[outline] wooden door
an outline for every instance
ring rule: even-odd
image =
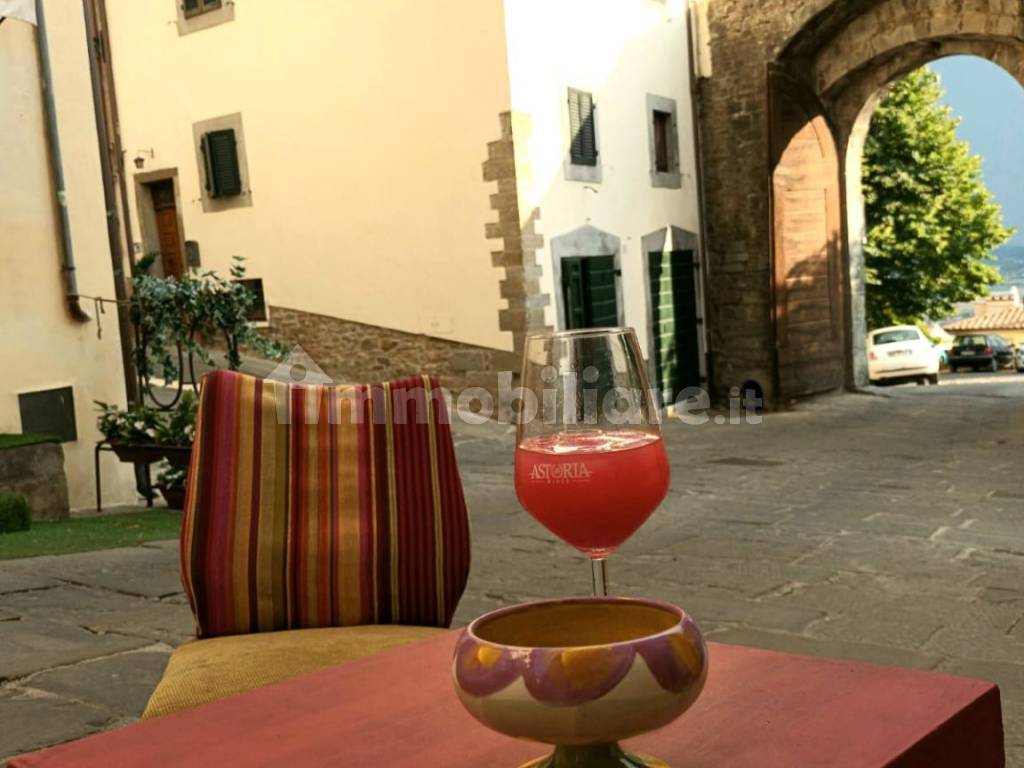
[[[169,179],[148,185],[152,196],[155,215],[161,262],[164,276],[182,277],[185,271],[182,250],[182,241],[174,192],[173,180]]]
[[[841,232],[841,177],[839,157],[833,135],[819,100],[806,85],[778,72],[771,75],[771,123],[774,316],[779,393],[784,397],[800,396],[840,388],[845,380],[846,353],[843,266]]]
[[[663,404],[672,404],[680,392],[690,387],[699,387],[701,383],[700,372],[699,327],[695,252],[691,250],[666,252],[653,252],[648,255],[651,307],[651,316],[655,377],[654,386],[661,394]]]

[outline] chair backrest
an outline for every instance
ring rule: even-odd
[[[443,392],[431,378],[419,377],[381,384],[332,387],[294,385],[218,370],[203,378],[183,521],[181,555],[182,576],[201,637],[291,629],[374,624],[448,626],[465,586],[469,568],[469,527]]]

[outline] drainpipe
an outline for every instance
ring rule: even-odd
[[[82,307],[77,285],[76,270],[68,209],[61,149],[57,124],[57,112],[53,92],[53,85],[46,23],[42,0],[36,0],[37,34],[37,44],[41,74],[41,85],[45,114],[50,164],[54,182],[60,244],[60,252],[66,303],[71,317],[78,322],[87,322],[93,319]]]
[[[696,46],[696,27],[694,23],[695,6],[688,1],[686,5],[687,35],[687,51],[689,59],[691,114],[694,147],[696,183],[699,215],[700,244],[699,248],[702,309],[704,321],[702,325],[708,393],[713,396],[715,390],[714,373],[714,356],[708,345],[708,294],[707,290],[709,274],[707,250],[707,210],[703,167],[703,137],[698,106],[700,93],[697,73],[698,57]]]
[[[108,45],[97,29],[101,17],[93,0],[82,0],[89,55],[89,64],[93,103],[98,140],[108,237],[122,351],[122,360],[127,398],[129,402],[140,402],[140,388],[136,377],[133,356],[133,342],[135,334],[128,305],[129,295],[125,270],[124,250],[121,236],[112,153],[119,150],[120,143],[107,110],[111,95],[100,64],[107,61]]]

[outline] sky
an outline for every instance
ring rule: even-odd
[[[983,156],[985,183],[1003,207],[1004,223],[1020,230],[1010,244],[1024,247],[1024,129],[1024,88],[1003,69],[983,59],[967,56],[957,56],[939,60],[931,65],[940,75],[947,94],[946,101],[963,120],[958,132],[960,137],[970,142],[973,153]]]

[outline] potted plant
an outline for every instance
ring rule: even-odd
[[[184,506],[186,490],[187,469],[169,464],[158,473],[156,485],[167,503],[168,508],[174,510],[182,510]]]
[[[192,444],[194,440],[197,409],[197,401],[194,393],[185,391],[176,407],[166,414],[160,422],[156,432],[156,440],[164,449],[164,457],[172,466],[187,469],[190,460]]]
[[[154,463],[163,457],[164,451],[157,443],[157,433],[160,423],[159,415],[151,408],[134,404],[125,410],[113,405],[96,401],[100,414],[97,421],[98,428],[121,461],[135,463]]]

